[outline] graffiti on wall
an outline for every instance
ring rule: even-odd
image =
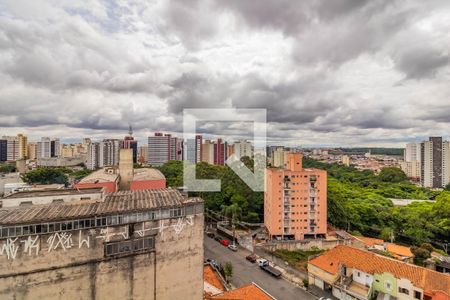
[[[143,222],[140,229],[135,232],[142,238],[147,232],[152,231],[157,231],[160,236],[161,240],[164,240],[164,235],[165,231],[169,229],[173,229],[177,237],[181,233],[186,226],[190,226],[194,225],[194,216],[187,216],[185,217],[180,217],[175,220],[169,219],[171,220],[159,220],[157,227],[152,227],[151,224],[147,224],[147,225]]]
[[[5,239],[0,245],[0,256],[4,256],[9,260],[15,260],[19,253],[29,256],[38,256],[42,249],[42,245],[46,245],[46,251],[49,253],[58,250],[66,251],[69,249],[78,247],[78,249],[91,247],[92,238],[100,239],[108,243],[112,238],[129,239],[129,225],[118,227],[106,227],[98,230],[94,229],[90,229],[83,234],[83,230],[78,230],[78,234],[71,232],[56,232],[43,239],[38,235],[22,237],[10,238]],[[194,216],[188,216],[175,219],[163,220],[158,221],[156,227],[150,222],[142,222],[139,229],[134,232],[139,236],[144,237],[148,231],[157,232],[160,236],[161,240],[164,240],[164,233],[171,228],[178,237],[186,227],[194,225]]]

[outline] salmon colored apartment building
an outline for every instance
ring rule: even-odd
[[[282,168],[269,168],[266,170],[264,204],[264,222],[271,239],[276,239],[301,240],[307,238],[312,238],[325,237],[327,230],[327,171],[316,169],[303,169],[302,164],[302,153],[288,153],[286,162]]]

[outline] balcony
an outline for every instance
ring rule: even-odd
[[[342,276],[341,276],[340,280],[337,281],[336,286],[343,290],[344,293],[351,296],[354,298],[359,299],[368,299],[369,297],[370,292],[371,288],[367,286],[354,281],[353,281],[352,277]]]
[[[310,205],[310,212],[315,212],[316,210],[316,206],[314,205]]]

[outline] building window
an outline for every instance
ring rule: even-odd
[[[398,287],[399,293],[403,293],[404,294],[409,295],[409,290],[404,288],[399,287],[399,289]]]
[[[122,241],[112,242],[106,243],[104,247],[105,251],[105,257],[124,254],[131,254],[137,252],[152,250],[154,249],[154,237],[146,237],[142,238]]]
[[[414,291],[414,298],[417,299],[421,299],[421,292],[417,291]]]
[[[391,283],[389,282],[385,282],[385,285],[386,289],[390,291],[391,289]]]

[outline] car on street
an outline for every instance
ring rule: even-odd
[[[232,244],[228,245],[228,248],[231,250],[236,252],[238,249],[238,248],[235,244]]]
[[[319,300],[332,300],[332,299],[325,297],[320,297]]]
[[[230,243],[229,240],[225,239],[222,239],[220,242],[223,246],[228,247],[229,243]]]
[[[206,235],[210,238],[214,238],[215,236],[216,235],[212,232],[207,232]]]
[[[217,264],[216,260],[208,258],[205,260],[205,263],[212,265],[214,268],[218,268],[218,262]]]
[[[215,240],[219,242],[221,242],[222,238],[223,237],[217,236],[215,236],[214,239]]]
[[[251,263],[255,263],[257,258],[255,254],[251,254],[247,256],[246,255],[246,260],[250,261]]]
[[[267,260],[265,259],[258,259],[258,264],[261,269],[273,276],[277,278],[280,278],[282,274],[279,270],[271,266]]]

